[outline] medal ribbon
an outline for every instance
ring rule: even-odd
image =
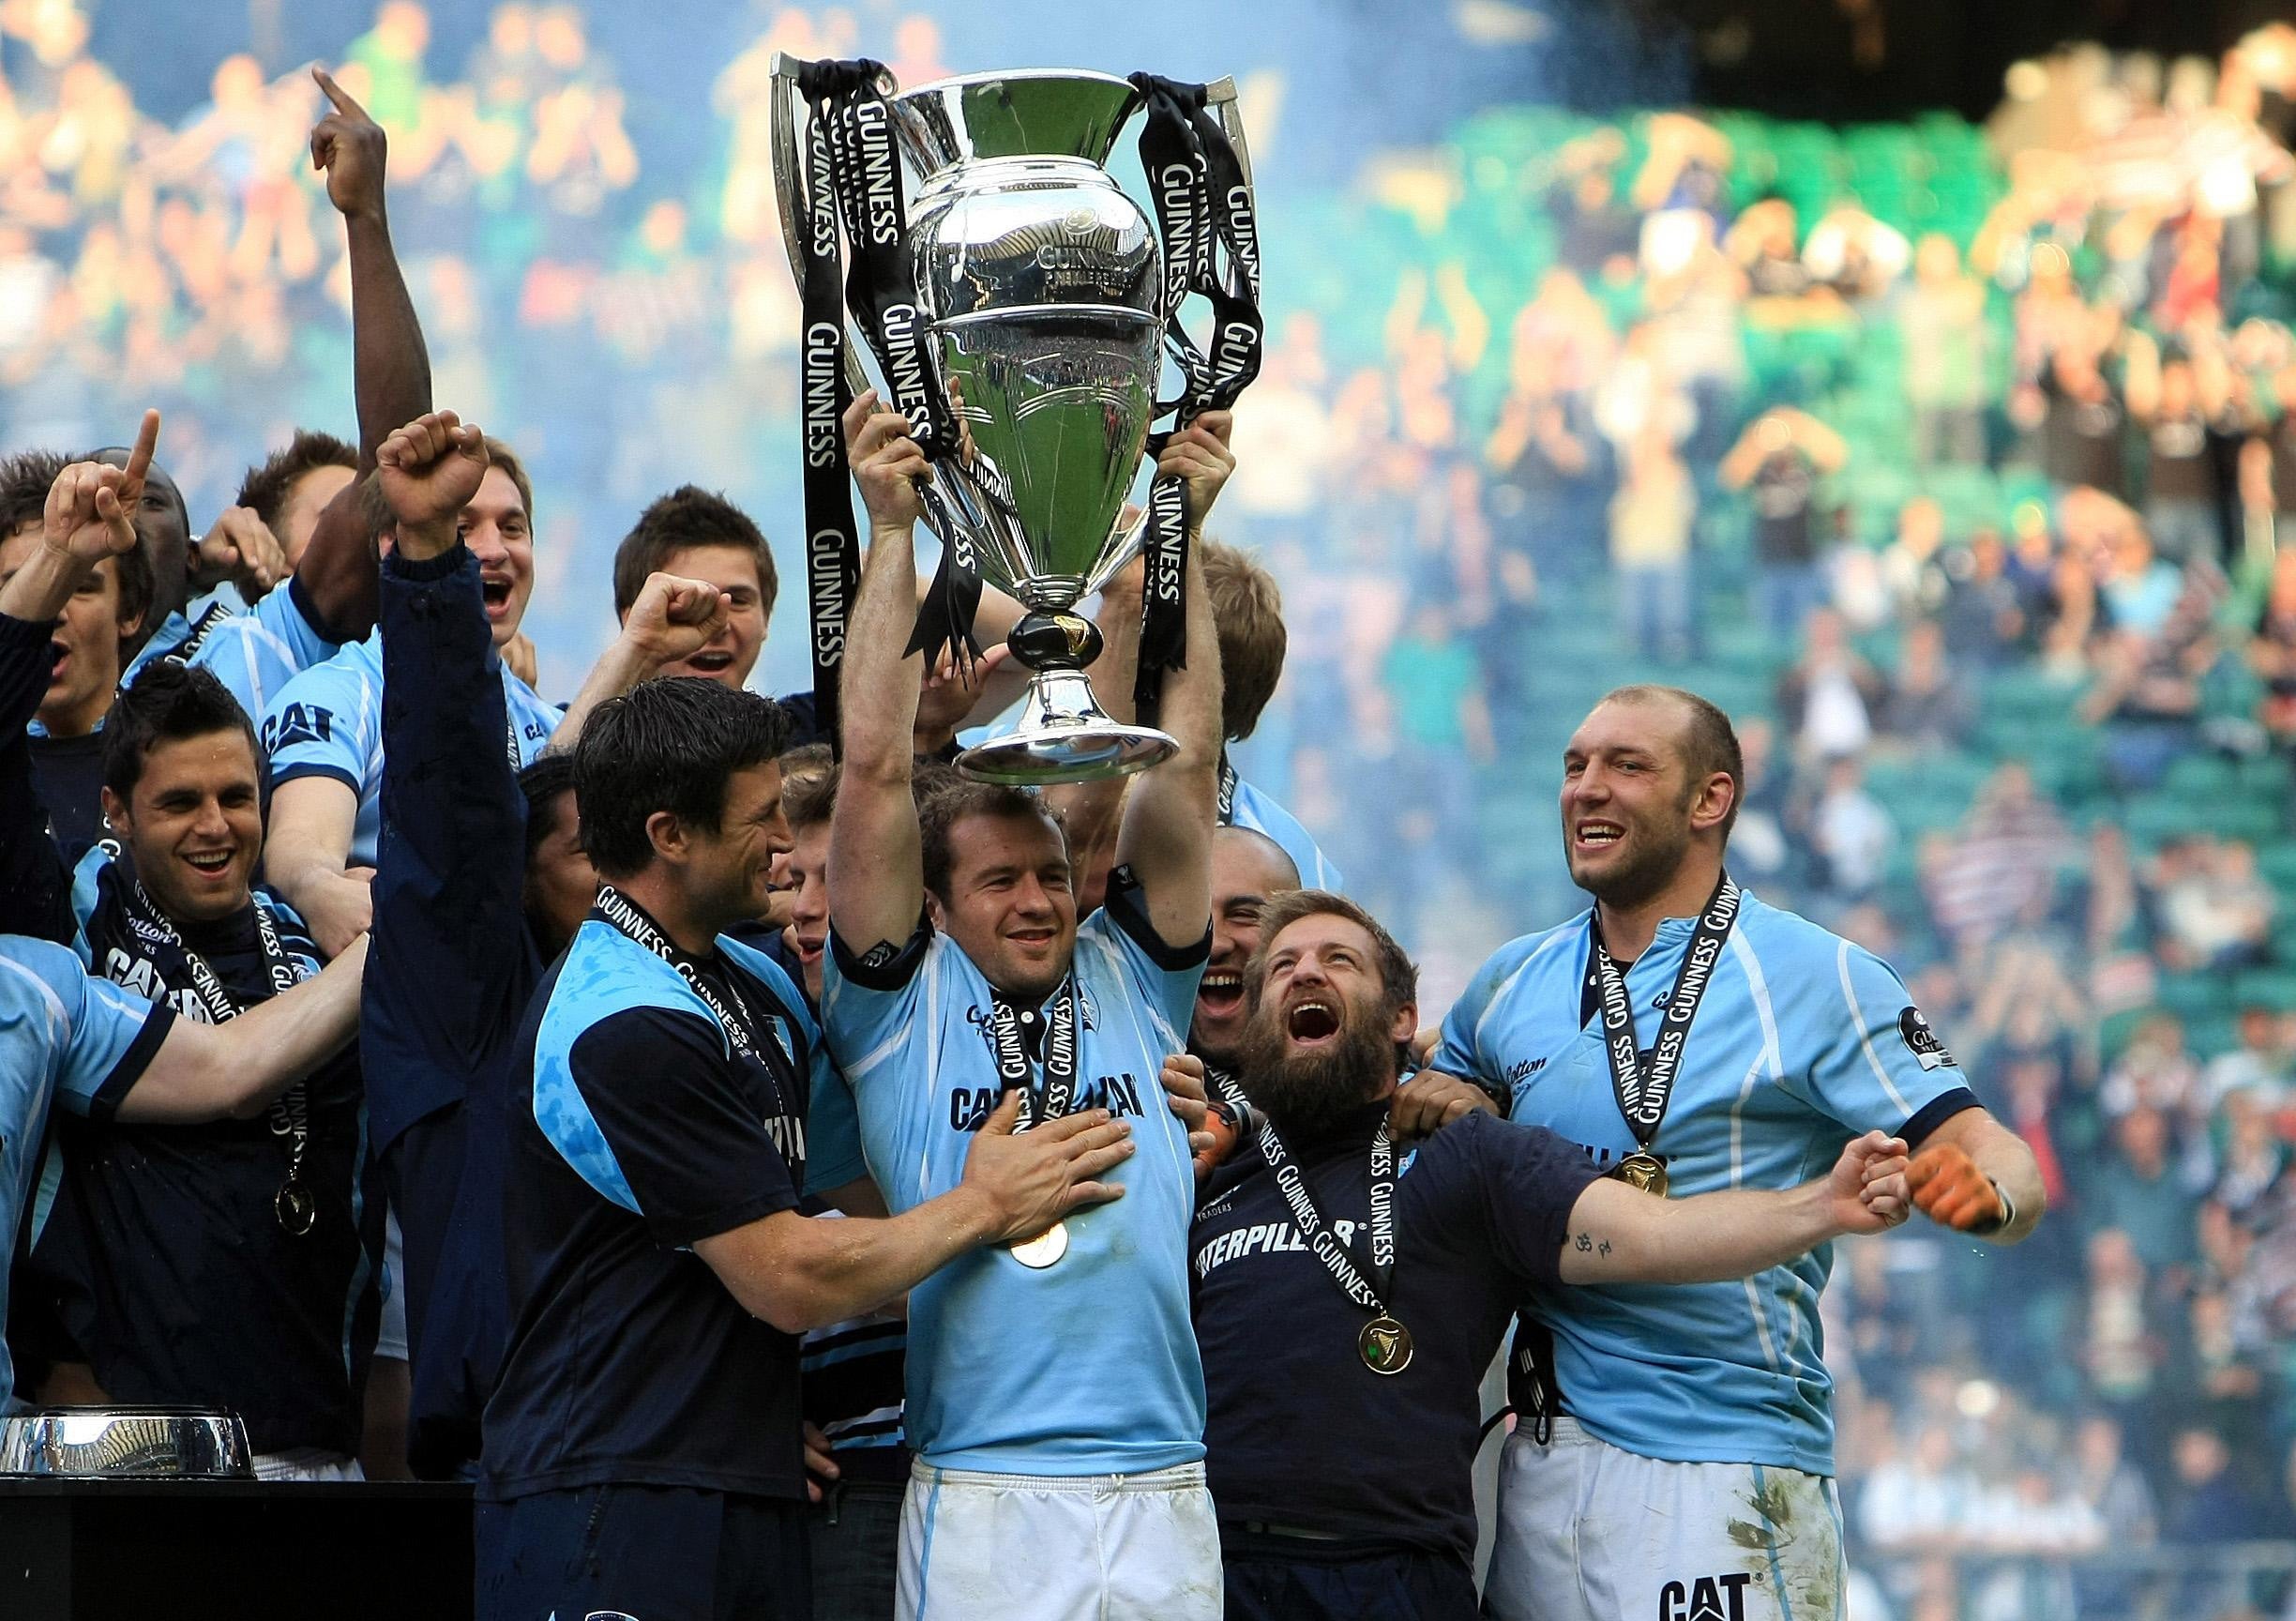
[[[212,634],[234,615],[220,599],[211,602],[186,636],[174,646],[157,655],[156,661],[189,666]]]
[[[226,1023],[245,1010],[203,956],[187,946],[178,932],[138,879],[131,879],[124,891],[128,930],[113,932],[144,948],[133,953],[148,962],[161,984],[189,982],[189,989],[206,1010],[210,1023]],[[287,1144],[288,1168],[278,1198],[295,1204],[303,1199],[302,1173],[309,1144],[309,1100],[305,1083],[300,1081],[271,1101],[266,1116],[269,1130]],[[305,977],[284,947],[266,902],[258,895],[251,901],[255,929],[273,995],[294,988]]]
[[[1030,1059],[1020,1027],[1024,1017],[1012,1002],[991,988],[990,1032],[995,1050],[1001,1089],[1020,1089],[1020,1106],[1016,1130],[1026,1130],[1038,1122],[1059,1118],[1070,1113],[1075,1104],[1079,1038],[1078,993],[1072,975],[1047,1002],[1041,1083],[1036,1080],[1037,1067]]]
[[[1138,148],[1150,185],[1164,251],[1163,313],[1167,346],[1184,377],[1181,398],[1157,405],[1157,414],[1174,412],[1174,430],[1185,428],[1202,411],[1230,408],[1260,369],[1264,329],[1260,311],[1260,252],[1250,188],[1224,128],[1208,111],[1205,87],[1137,72],[1129,78],[1147,109]],[[1186,630],[1184,586],[1189,539],[1185,482],[1159,476],[1152,485],[1147,523],[1142,628],[1134,696],[1140,720],[1154,724],[1166,672],[1185,666]],[[1191,294],[1203,295],[1212,305],[1216,325],[1209,354],[1198,347],[1180,322],[1181,304]],[[1145,452],[1153,462],[1170,440],[1170,432],[1150,434]]]
[[[753,1017],[731,973],[721,978],[725,994],[721,997],[702,966],[673,944],[642,908],[609,884],[600,884],[594,904],[596,916],[672,966],[695,994],[708,1007],[725,1031],[729,1042],[741,1054],[762,1062],[775,1082],[778,1104],[786,1106],[787,1098],[778,1065],[763,1059]]]
[[[1257,1143],[1303,1238],[1350,1300],[1379,1317],[1393,1317],[1385,1301],[1391,1296],[1396,1250],[1396,1158],[1387,1124],[1382,1120],[1370,1143],[1370,1220],[1368,1224],[1368,1279],[1349,1247],[1340,1241],[1317,1206],[1302,1168],[1292,1157],[1267,1114],[1258,1113]],[[1206,1067],[1207,1081],[1231,1107],[1250,1107],[1241,1086],[1230,1073]]]
[[[1219,762],[1217,783],[1216,814],[1217,825],[1223,826],[1232,826],[1234,819],[1234,802],[1239,780],[1238,775],[1223,750]]]
[[[1608,952],[1601,934],[1598,907],[1590,915],[1591,960],[1601,1001],[1605,1043],[1618,1108],[1641,1150],[1647,1151],[1662,1125],[1680,1069],[1689,1029],[1712,979],[1742,903],[1742,892],[1725,871],[1703,911],[1669,995],[1647,1071],[1643,1068],[1637,1043],[1632,1005],[1623,972]]]

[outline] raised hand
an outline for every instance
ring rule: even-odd
[[[116,468],[88,461],[67,465],[53,482],[43,511],[43,546],[88,568],[107,557],[124,555],[138,544],[133,522],[154,455],[160,421],[159,412],[146,409],[125,468]]]
[[[625,620],[620,636],[633,650],[657,668],[692,656],[725,629],[729,614],[721,593],[715,584],[657,571],[648,578]]]
[[[464,424],[453,411],[431,412],[393,432],[377,450],[380,491],[398,525],[398,546],[402,555],[416,559],[440,555],[453,545],[456,517],[476,493],[490,462],[482,432],[476,424]]]
[[[1961,1146],[1941,1143],[1925,1148],[1907,1168],[1906,1180],[1913,1205],[1939,1224],[1964,1233],[1987,1233],[2006,1220],[2007,1210],[1999,1189]]]
[[[381,219],[384,212],[386,139],[383,129],[322,68],[313,67],[312,76],[334,109],[315,125],[310,141],[313,169],[325,172],[329,201],[342,215]]]
[[[920,755],[933,755],[951,742],[977,703],[986,679],[1009,658],[1009,647],[1000,643],[960,667],[953,658],[944,658],[937,668],[928,670],[924,675],[914,729],[914,752]]]
[[[1135,1152],[1128,1124],[1112,1120],[1106,1110],[1088,1111],[1040,1123],[1025,1133],[1016,1133],[1020,1093],[1009,1091],[976,1135],[967,1158],[962,1185],[988,1199],[994,1244],[1032,1239],[1067,1214],[1084,1205],[1110,1203],[1124,1193],[1122,1185],[1094,1180]]]
[[[1907,1144],[1876,1129],[1848,1144],[1829,1176],[1826,1190],[1835,1228],[1846,1234],[1872,1234],[1885,1231],[1906,1220],[1911,1208],[1906,1185]]]
[[[206,535],[199,539],[192,571],[200,580],[231,580],[249,603],[267,593],[292,571],[280,543],[254,510],[242,507],[226,508]]]
[[[916,484],[931,479],[931,469],[920,446],[911,434],[907,418],[888,406],[881,406],[879,394],[873,388],[857,397],[842,417],[850,463],[876,534],[910,530],[923,513]]]
[[[1201,532],[1211,508],[1235,468],[1235,459],[1229,447],[1234,418],[1229,411],[1205,411],[1171,435],[1157,462],[1157,475],[1181,477],[1186,485],[1189,519],[1195,532]]]

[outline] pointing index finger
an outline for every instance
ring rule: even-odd
[[[135,442],[124,469],[124,482],[139,494],[154,458],[160,422],[160,412],[147,408],[144,414]]]
[[[316,83],[338,111],[355,118],[368,119],[369,115],[361,105],[345,92],[324,68],[314,65],[312,74]]]

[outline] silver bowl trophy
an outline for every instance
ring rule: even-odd
[[[53,1406],[0,1419],[0,1476],[68,1478],[157,1477],[193,1478],[250,1478],[253,1475],[248,1439],[242,1420],[229,1412],[187,1406]]]
[[[887,401],[905,414],[935,473],[919,490],[944,557],[911,650],[966,657],[982,579],[1009,594],[1026,609],[1007,645],[1032,674],[1017,730],[962,752],[958,768],[977,780],[1044,785],[1129,774],[1171,757],[1177,744],[1152,725],[1121,725],[1103,711],[1085,674],[1103,639],[1075,607],[1145,548],[1151,553],[1142,668],[1176,664],[1183,537],[1179,485],[1162,480],[1140,518],[1119,523],[1158,412],[1226,406],[1257,369],[1260,334],[1248,168],[1231,81],[1197,87],[1082,71],[1030,69],[960,76],[899,94],[877,63],[807,63],[782,54],[773,62],[772,151],[782,221],[805,305],[804,372],[809,582],[821,723],[836,735],[836,683],[858,564],[838,413],[868,382],[844,328],[847,303],[876,355]],[[1141,146],[1156,192],[1154,221],[1104,168],[1125,124],[1145,105],[1151,112]],[[1188,292],[1210,295],[1219,326],[1207,359],[1174,319]],[[1156,394],[1168,341],[1189,384],[1180,402],[1159,407]],[[852,273],[839,289],[839,226],[853,249]],[[899,158],[916,178],[904,197]]]

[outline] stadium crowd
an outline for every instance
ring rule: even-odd
[[[1277,695],[1226,731],[1363,903],[1427,961],[1429,1023],[1488,946],[1580,904],[1549,856],[1561,735],[1608,688],[1646,674],[1712,695],[1735,716],[1747,755],[1734,874],[1896,965],[1987,1108],[2032,1149],[2053,1215],[2027,1245],[1981,1249],[1931,1227],[1846,1244],[1826,1308],[1858,1601],[1904,1617],[2229,1612],[2288,1601],[2273,1575],[2150,1574],[2092,1554],[2286,1540],[2296,1523],[2296,869],[2283,846],[2296,724],[2296,30],[2268,28],[2213,65],[2075,53],[2020,68],[1987,138],[1956,124],[1838,133],[1669,111],[1607,123],[1531,110],[1475,120],[1438,154],[1396,154],[1302,226],[1346,225],[1366,247],[1286,283],[1277,259],[1268,362],[1239,413],[1216,531],[1270,564],[1291,642]],[[95,725],[121,674],[88,649],[180,651],[208,622],[167,615],[226,581],[254,608],[223,638],[275,791],[269,878],[299,920],[285,945],[315,966],[394,905],[410,933],[484,969],[461,1006],[399,1009],[408,1065],[438,1067],[427,1024],[485,1026],[471,1069],[506,1062],[520,1007],[575,924],[535,890],[485,886],[509,936],[451,940],[480,910],[415,921],[459,867],[446,839],[392,871],[384,660],[317,656],[416,608],[351,565],[392,515],[343,490],[435,401],[500,432],[464,528],[503,657],[527,677],[492,715],[530,770],[529,856],[566,856],[545,692],[583,713],[626,679],[683,608],[646,591],[672,554],[733,552],[726,640],[692,674],[754,664],[773,602],[771,551],[690,488],[654,503],[660,465],[755,512],[793,511],[795,312],[765,161],[762,74],[770,51],[850,54],[850,18],[789,9],[716,81],[723,146],[701,183],[651,190],[612,81],[573,7],[504,5],[460,79],[433,75],[422,7],[392,0],[346,53],[340,95],[237,57],[218,67],[212,103],[171,129],[139,114],[68,3],[0,8],[11,65],[0,114],[0,444],[79,452],[118,439],[157,401],[170,481],[92,603],[67,603],[63,639],[35,769],[75,860],[119,781]],[[337,1076],[279,1135],[309,1147],[322,1211],[419,1203],[443,1176],[417,1097],[370,1127],[382,1164],[370,1187]],[[50,1250],[58,1285],[17,1294],[10,1340],[50,1400],[105,1384],[55,1348],[126,1332],[129,1303],[92,1289],[68,1221]],[[380,141],[363,185],[303,163],[314,123],[362,101],[390,136],[390,253],[361,255],[361,210],[380,215]],[[828,913],[807,905],[807,811],[793,790],[792,981],[817,994]],[[0,480],[0,523],[27,534],[65,458],[20,457]],[[357,442],[309,440],[241,480],[291,423],[337,422],[356,376]],[[895,37],[904,83],[939,71],[931,23],[910,18]],[[375,363],[419,308],[427,378]],[[131,932],[134,896],[83,871],[83,901]],[[318,1262],[346,1286],[382,1244],[380,1227]],[[346,1459],[363,1450],[357,1429],[261,1451]],[[226,1152],[276,1154],[269,1133],[217,1123]],[[601,627],[628,669],[583,683]],[[396,1276],[422,1278],[436,1234],[413,1233]],[[433,721],[470,701],[435,683]]]

